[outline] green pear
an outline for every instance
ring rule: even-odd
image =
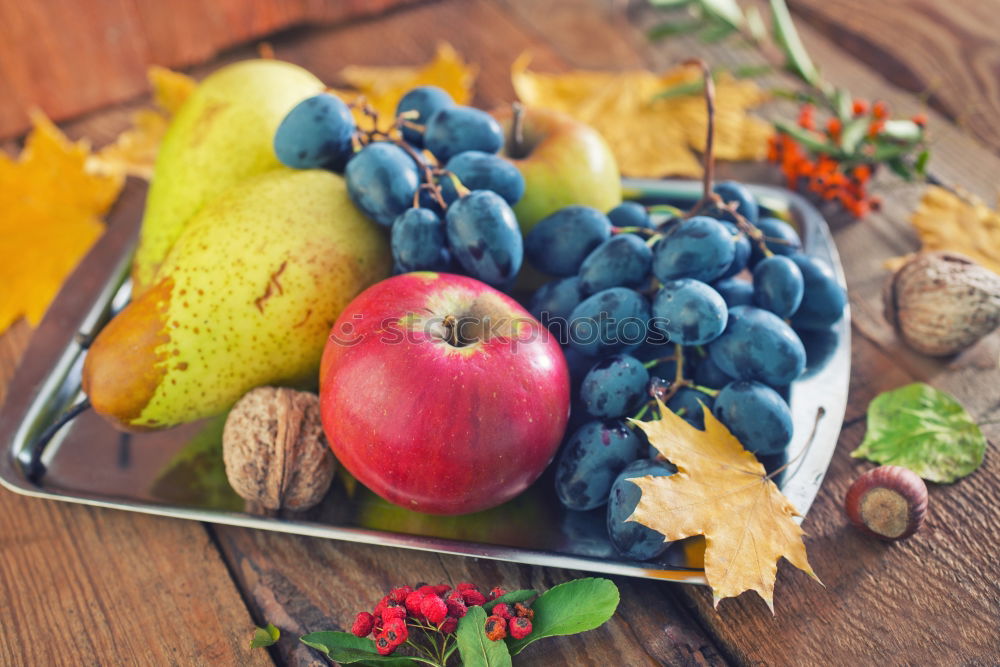
[[[83,386],[95,410],[120,427],[135,429],[163,428],[216,414],[226,409],[251,388],[266,384],[291,384],[315,380],[324,344],[339,313],[360,291],[389,275],[391,260],[385,233],[351,204],[342,176],[319,170],[293,170],[281,167],[235,185],[193,215],[163,262],[150,287],[110,321],[90,346],[83,369]]]
[[[204,80],[185,103],[172,121],[160,147],[148,196],[133,268],[133,290],[139,295],[152,284],[153,277],[189,219],[207,202],[240,180],[279,167],[272,145],[274,133],[287,112],[301,100],[323,90],[323,83],[309,72],[295,65],[275,60],[246,60],[219,69]]]

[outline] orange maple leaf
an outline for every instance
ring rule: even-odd
[[[629,520],[638,522],[663,534],[668,542],[698,535],[705,535],[705,574],[716,604],[723,598],[736,596],[747,590],[757,591],[773,611],[773,593],[778,560],[783,557],[819,581],[808,562],[802,530],[793,518],[800,515],[768,476],[764,468],[712,414],[705,408],[705,431],[700,431],[660,403],[661,420],[649,422],[632,421],[643,429],[652,445],[678,469],[669,477],[646,477],[631,479],[642,491],[641,499]]]
[[[337,89],[333,91],[346,102],[353,102],[362,97],[379,115],[379,130],[387,131],[395,119],[395,109],[402,96],[412,88],[425,85],[436,85],[448,92],[457,104],[467,104],[471,99],[473,87],[477,73],[477,67],[466,63],[450,44],[440,43],[437,48],[434,59],[422,66],[375,67],[361,66],[347,66],[341,72],[341,77],[352,89]],[[372,120],[356,109],[355,116],[358,126],[369,130],[372,126]]]
[[[115,201],[124,181],[122,172],[104,170],[88,162],[90,151],[87,141],[71,142],[40,112],[32,115],[34,127],[18,160],[0,152],[0,281],[3,286],[3,297],[0,301],[0,333],[23,315],[33,327],[38,324],[66,277],[103,231],[101,217]]]

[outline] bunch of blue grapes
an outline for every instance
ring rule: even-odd
[[[792,419],[789,405],[790,385],[804,372],[807,355],[799,333],[832,327],[842,316],[847,296],[827,265],[803,253],[797,231],[785,221],[764,214],[747,188],[736,182],[722,182],[688,214],[664,214],[629,201],[606,213],[572,205],[541,220],[525,237],[525,257],[535,268],[555,278],[536,290],[528,309],[562,341],[574,381],[571,429],[558,457],[555,474],[557,496],[566,508],[580,512],[606,506],[609,537],[623,556],[637,560],[657,559],[667,547],[662,535],[639,524],[625,522],[639,500],[639,491],[629,477],[670,475],[674,470],[627,419],[651,419],[656,417],[657,398],[696,428],[704,428],[704,410],[710,410],[749,450],[764,458],[782,455],[792,438]]]
[[[511,207],[522,197],[525,185],[519,169],[497,154],[503,146],[503,133],[498,123],[487,112],[456,104],[444,89],[426,85],[407,92],[398,104],[394,128],[398,133],[358,129],[350,107],[333,94],[321,93],[296,104],[279,126],[274,137],[275,154],[284,165],[298,169],[321,168],[343,173],[352,202],[373,221],[389,229],[395,273],[425,270],[446,271],[465,274],[497,287],[508,288],[520,270],[523,259],[523,238]]]

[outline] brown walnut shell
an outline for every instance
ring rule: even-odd
[[[316,505],[325,495],[330,485],[335,467],[335,459],[324,435],[320,418],[318,397],[314,394],[285,388],[259,387],[247,393],[234,406],[227,418],[223,434],[223,455],[227,477],[232,487],[240,496],[269,510],[289,509],[304,510]]]
[[[926,252],[917,254],[896,271],[886,284],[883,294],[885,316],[906,344],[919,352],[932,356],[944,356],[954,354],[971,345],[1000,326],[1000,276],[959,254],[942,252]]]

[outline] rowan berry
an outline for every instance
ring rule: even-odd
[[[522,639],[531,633],[532,629],[532,623],[530,619],[524,616],[518,616],[509,620],[509,627],[510,635],[515,639]]]
[[[489,592],[489,600],[493,600],[498,598],[506,594],[507,592],[506,590],[500,587],[493,587]]]
[[[394,652],[396,645],[392,643],[384,632],[378,634],[375,638],[375,645],[378,653],[383,656],[391,655]]]
[[[506,629],[507,623],[505,619],[498,616],[490,616],[486,619],[485,626],[485,632],[488,638],[493,641],[499,641],[506,637],[507,632]]]
[[[403,606],[395,604],[387,605],[382,608],[380,615],[384,623],[386,624],[393,619],[405,619],[407,615],[407,609]]]
[[[456,631],[458,625],[459,619],[452,616],[447,616],[441,624],[440,627],[440,631],[445,634],[450,634]]]
[[[435,595],[429,595],[424,597],[420,606],[420,610],[423,616],[430,622],[434,624],[441,623],[444,619],[448,612],[448,609],[445,601]]]
[[[478,586],[470,582],[461,582],[455,587],[457,591],[470,590],[477,590]]]
[[[514,615],[509,606],[505,603],[499,603],[494,606],[492,611],[492,615],[501,617],[508,620],[514,617]]]
[[[517,616],[521,617],[525,617],[529,619],[534,619],[534,611],[529,607],[519,602],[515,604],[515,611]]]
[[[467,612],[467,608],[462,599],[461,595],[456,596],[449,596],[445,601],[447,609],[449,615],[457,618],[461,618],[465,616]]]
[[[352,634],[358,637],[366,637],[371,633],[375,622],[375,616],[368,612],[360,612],[357,616],[351,630]]]
[[[866,100],[862,99],[855,99],[852,103],[852,111],[855,116],[861,115],[867,113],[869,109],[869,104]]]
[[[405,603],[406,597],[414,590],[409,586],[403,586],[391,590],[389,595],[394,599],[396,603],[401,605]]]
[[[414,591],[407,596],[405,600],[405,607],[410,615],[418,619],[423,618],[420,608],[425,595],[418,591]]]
[[[467,607],[478,606],[485,604],[486,598],[482,593],[474,589],[465,589],[461,591],[463,601]]]
[[[395,618],[386,622],[382,634],[394,647],[404,643],[408,637],[408,628],[404,619]]]

